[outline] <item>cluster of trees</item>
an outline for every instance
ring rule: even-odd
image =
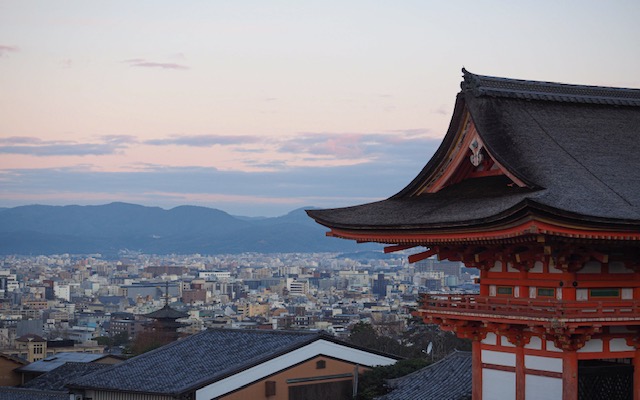
[[[389,392],[385,384],[386,380],[401,377],[424,367],[443,358],[455,350],[470,351],[472,347],[470,341],[458,338],[455,334],[440,330],[438,326],[425,324],[417,319],[410,321],[408,328],[395,337],[379,333],[375,326],[361,321],[353,327],[348,340],[356,345],[394,355],[400,356],[404,358],[393,365],[377,367],[365,372],[358,382],[358,400],[372,399]]]
[[[102,336],[97,338],[97,344],[110,347],[122,347],[122,355],[129,357],[132,356],[136,356],[160,347],[167,344],[171,343],[174,339],[153,331],[145,331],[138,334],[134,340],[130,340],[126,332],[120,333],[112,337]]]

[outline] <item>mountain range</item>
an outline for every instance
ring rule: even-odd
[[[0,255],[16,254],[29,255],[70,253],[75,254],[101,253],[105,256],[112,256],[123,250],[137,251],[150,254],[229,254],[247,252],[270,253],[305,252],[348,252],[381,249],[375,244],[358,245],[350,241],[325,237],[327,229],[317,224],[307,216],[303,209],[297,209],[283,216],[270,218],[251,218],[234,216],[217,209],[194,206],[180,206],[168,210],[126,203],[111,203],[97,206],[57,206],[33,205],[10,208],[0,208]]]

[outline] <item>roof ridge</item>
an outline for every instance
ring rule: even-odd
[[[534,100],[611,105],[640,106],[640,89],[572,84],[554,82],[526,80],[480,75],[474,74],[463,68],[463,80],[461,84],[462,92],[470,93],[477,97],[484,96],[514,98]]]

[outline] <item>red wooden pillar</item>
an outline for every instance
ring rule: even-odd
[[[563,356],[563,371],[562,375],[563,383],[563,389],[562,400],[578,400],[578,360],[576,351],[564,351]]]
[[[525,383],[526,377],[525,370],[525,366],[524,347],[519,343],[516,348],[516,363],[515,367],[516,379],[516,400],[525,400]]]
[[[640,400],[640,349],[636,348],[634,357],[633,362],[634,369],[633,384],[633,400]]]
[[[489,285],[485,283],[483,285],[483,280],[487,278],[489,272],[481,268],[480,273],[480,291],[479,295],[482,296],[488,296],[489,294]]]
[[[481,345],[481,341],[476,339],[472,340],[472,400],[482,400],[482,368]]]

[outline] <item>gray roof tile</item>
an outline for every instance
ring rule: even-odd
[[[75,379],[93,372],[109,367],[111,365],[109,364],[74,362],[68,362],[56,368],[29,381],[22,386],[25,388],[43,390],[68,392],[65,385]]]
[[[375,399],[379,400],[466,400],[471,399],[472,383],[472,370],[471,353],[456,351],[439,361],[403,377],[387,381],[388,385],[392,388],[391,392]]]
[[[38,390],[4,387],[0,387],[0,400],[69,400],[69,394],[62,392],[55,392]]]
[[[210,329],[183,339],[99,371],[74,380],[70,386],[79,388],[138,392],[149,393],[178,394],[217,380],[308,343],[325,336],[317,333],[299,332],[234,330],[228,329]]]

